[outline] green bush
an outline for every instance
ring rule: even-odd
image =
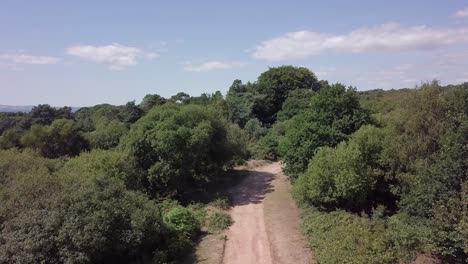
[[[46,162],[41,165],[42,159],[27,153],[9,152],[9,157],[17,161],[13,168],[1,163],[2,170],[6,175],[0,187],[0,223],[2,227],[0,231],[0,263],[7,263],[95,263],[123,261],[128,262],[141,258],[150,258],[155,251],[164,254],[168,245],[164,241],[170,236],[165,229],[156,203],[141,193],[126,190],[123,182],[116,178],[96,176],[92,177],[82,177],[78,173],[64,176],[60,174],[53,175]],[[24,160],[28,162],[21,165]]]
[[[277,136],[271,128],[266,135],[262,137],[256,142],[250,146],[250,151],[251,151],[254,158],[256,159],[277,160],[279,156],[278,149],[278,138]]]
[[[256,119],[251,119],[245,124],[244,129],[246,132],[249,138],[249,140],[254,142],[258,140],[262,137],[265,136],[268,131],[259,120],[255,118]]]
[[[184,236],[189,237],[194,237],[198,233],[200,229],[200,225],[198,220],[192,210],[185,208],[181,206],[177,206],[164,213],[163,216],[164,223],[171,229]]]
[[[212,232],[218,232],[228,228],[233,222],[231,217],[229,214],[218,212],[216,212],[207,217],[207,225],[208,229]]]
[[[409,220],[403,216],[397,215],[388,220],[373,220],[368,218],[355,215],[342,211],[336,211],[329,213],[320,212],[313,209],[309,209],[304,213],[303,226],[304,233],[309,242],[311,247],[315,249],[315,257],[318,263],[323,264],[346,263],[353,263],[357,264],[366,263],[372,264],[403,263],[410,263],[421,249],[421,238],[426,230],[422,227],[411,223],[415,219]]]
[[[322,208],[336,208],[336,207],[358,211],[367,209],[375,202],[380,201],[379,196],[390,192],[389,187],[378,190],[376,190],[377,184],[384,186],[383,172],[379,163],[382,150],[382,146],[383,134],[381,130],[372,126],[364,126],[352,135],[349,142],[342,142],[335,148],[325,147],[318,149],[310,163],[307,171],[295,182],[294,187],[296,197],[302,202]]]

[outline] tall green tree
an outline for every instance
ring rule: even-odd
[[[120,119],[123,123],[128,124],[132,124],[136,122],[137,120],[143,116],[143,112],[135,103],[135,101],[131,101],[126,104],[121,110],[119,116],[120,114]]]
[[[154,108],[133,126],[128,135],[122,143],[124,148],[129,151],[139,169],[143,169],[149,192],[156,196],[160,196],[180,194],[187,190],[196,183],[203,182],[220,172],[235,155],[228,140],[227,123],[213,109],[196,105],[186,105],[166,104],[161,107]]]
[[[343,85],[339,84],[334,85],[321,89],[311,100],[310,110],[294,117],[288,124],[290,126],[286,131],[285,135],[280,139],[279,150],[282,157],[285,163],[285,172],[293,178],[297,178],[302,173],[306,170],[309,162],[318,148],[324,146],[335,146],[340,142],[346,139],[363,125],[372,123],[372,119],[369,112],[361,107],[356,92],[354,88],[347,88]]]
[[[144,112],[148,112],[149,110],[155,106],[158,106],[164,104],[167,100],[163,97],[157,94],[147,94],[142,100],[142,101],[139,106]]]
[[[277,121],[284,121],[290,119],[296,115],[308,110],[311,106],[311,100],[315,93],[315,92],[309,89],[298,89],[290,92],[288,96],[284,102],[282,106],[282,110],[277,114]]]
[[[283,104],[288,97],[291,91],[299,89],[307,89],[313,91],[318,91],[321,86],[316,77],[309,69],[302,67],[282,66],[272,68],[261,74],[258,79],[256,85],[256,96],[253,107],[253,113],[262,123],[272,124],[277,119],[276,115],[282,108]]]
[[[242,127],[243,127],[252,116],[252,110],[254,97],[253,92],[255,85],[251,83],[243,84],[242,81],[237,79],[238,80],[234,80],[226,96],[226,101],[228,108],[228,119],[232,122]]]

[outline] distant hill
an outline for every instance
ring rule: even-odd
[[[2,105],[0,105],[0,112],[30,112],[31,110],[34,106],[30,105],[22,106]],[[79,107],[72,107],[72,112],[74,112],[81,108]]]

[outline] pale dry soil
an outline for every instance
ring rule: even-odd
[[[220,264],[257,264],[280,263],[312,263],[312,253],[301,236],[299,211],[290,193],[290,185],[288,179],[282,172],[280,163],[252,162],[245,169],[239,170],[239,174],[244,174],[245,178],[236,186],[227,191],[233,206],[230,212],[234,222],[230,228],[222,233],[205,236],[198,245],[195,262],[199,263]]]

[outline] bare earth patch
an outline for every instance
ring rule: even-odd
[[[291,195],[289,179],[282,173],[279,164],[275,163],[274,171],[275,177],[272,183],[275,192],[268,193],[264,201],[264,211],[267,230],[269,237],[270,245],[273,257],[273,263],[313,263],[313,257],[310,249],[305,247],[306,243],[301,233],[301,228],[300,213]]]
[[[218,234],[209,234],[203,237],[196,248],[195,257],[191,262],[213,264],[258,264],[281,263],[312,263],[311,251],[306,247],[301,235],[299,213],[289,191],[290,185],[288,179],[282,172],[280,163],[273,163],[265,161],[250,161],[247,165],[237,169],[237,173],[244,177],[240,183],[225,191],[230,197],[232,204],[230,213],[234,222],[229,229]]]
[[[231,197],[233,204],[231,213],[234,223],[227,232],[227,239],[222,263],[228,264],[271,263],[311,263],[310,251],[305,246],[299,227],[300,221],[297,209],[289,192],[289,184],[286,178],[281,172],[281,167],[279,163],[262,164],[258,167],[254,168],[242,182],[231,190]]]

